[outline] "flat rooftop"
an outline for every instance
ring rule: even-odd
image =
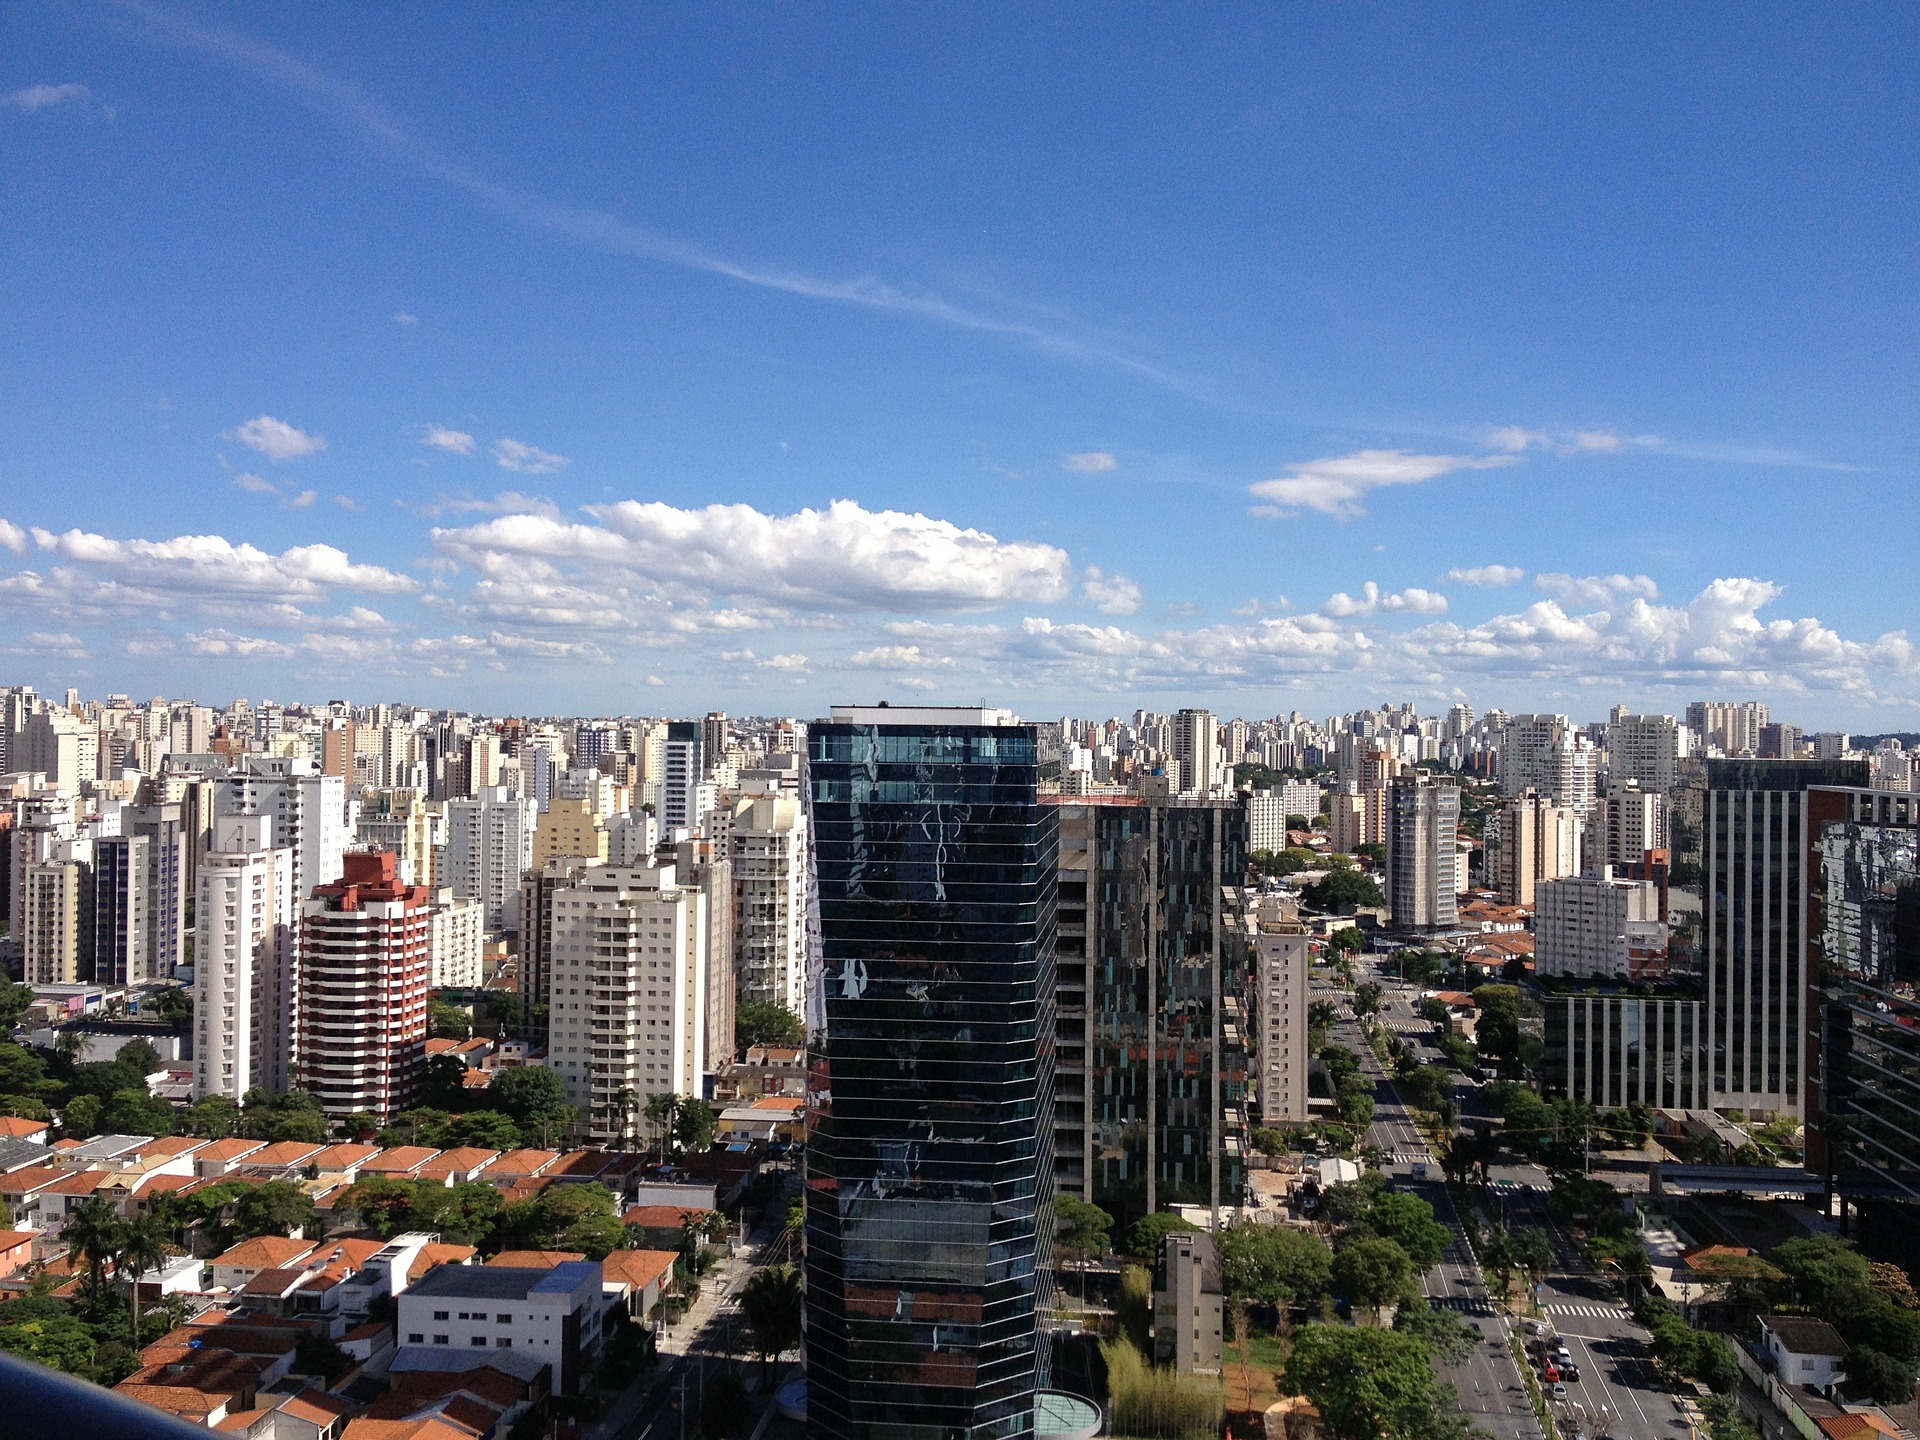
[[[600,1270],[597,1262],[569,1261],[550,1268],[520,1268],[460,1265],[442,1265],[429,1272],[421,1281],[408,1287],[405,1294],[491,1300],[524,1299],[533,1293],[570,1292],[579,1284],[584,1272]]]
[[[940,706],[837,705],[830,707],[831,722],[887,726],[971,726],[1002,727],[1020,725],[1021,721],[1011,710],[995,707]]]

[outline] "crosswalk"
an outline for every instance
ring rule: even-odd
[[[1386,1028],[1398,1033],[1422,1035],[1431,1034],[1435,1028],[1430,1021],[1389,1017],[1384,1021]]]
[[[1428,1296],[1430,1308],[1451,1310],[1463,1314],[1492,1316],[1495,1312],[1490,1302],[1484,1298],[1454,1295]]]
[[[1598,1305],[1568,1302],[1564,1303],[1548,1303],[1541,1308],[1545,1314],[1575,1317],[1622,1319],[1628,1318],[1627,1312],[1623,1307],[1615,1305]]]

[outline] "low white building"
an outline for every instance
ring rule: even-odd
[[[1761,1346],[1781,1384],[1807,1387],[1822,1391],[1846,1379],[1845,1358],[1848,1347],[1832,1324],[1808,1316],[1764,1314],[1757,1317]]]
[[[598,1261],[567,1261],[550,1268],[441,1265],[397,1296],[397,1331],[402,1349],[512,1350],[552,1365],[552,1387],[556,1394],[577,1394],[598,1365],[603,1340],[603,1267]]]

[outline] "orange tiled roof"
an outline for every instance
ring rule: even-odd
[[[238,1137],[232,1137],[214,1141],[195,1153],[195,1161],[233,1161],[265,1148],[264,1142]]]
[[[316,1247],[309,1241],[278,1236],[257,1236],[237,1244],[210,1262],[215,1266],[236,1267],[279,1268],[312,1254]]]
[[[552,1165],[559,1157],[559,1152],[535,1149],[521,1149],[508,1152],[501,1157],[492,1168],[500,1174],[534,1175]]]
[[[641,1205],[630,1207],[624,1214],[622,1223],[650,1228],[679,1228],[687,1216],[704,1216],[714,1212],[704,1207],[684,1207],[661,1205]]]
[[[182,1135],[159,1137],[142,1148],[142,1155],[147,1158],[170,1158],[202,1149],[210,1143],[201,1137]]]
[[[42,1133],[49,1129],[49,1122],[32,1120],[13,1116],[0,1116],[0,1136],[19,1138]]]
[[[328,1147],[312,1158],[311,1162],[323,1173],[346,1170],[380,1153],[379,1146],[368,1144],[342,1143]]]
[[[442,1264],[466,1264],[476,1256],[477,1252],[473,1246],[438,1242],[433,1242],[423,1247],[410,1266],[407,1278],[409,1283],[414,1283],[435,1267]]]
[[[440,1153],[436,1158],[421,1167],[416,1173],[423,1177],[470,1172],[490,1164],[497,1160],[500,1152],[478,1147],[458,1147]]]
[[[276,1167],[302,1165],[328,1147],[307,1142],[282,1141],[271,1144],[245,1158],[250,1167]]]
[[[611,1281],[623,1281],[632,1287],[638,1289],[670,1275],[679,1255],[673,1251],[620,1249],[610,1252],[602,1262],[604,1279]]]
[[[390,1148],[367,1160],[361,1168],[363,1174],[409,1174],[440,1154],[439,1150],[429,1147],[408,1145]]]
[[[389,1420],[361,1417],[348,1421],[341,1440],[465,1440],[480,1433],[467,1426],[440,1416],[429,1416],[418,1419]]]
[[[562,1263],[585,1260],[585,1253],[553,1250],[504,1250],[485,1263],[489,1266],[499,1268],[551,1269]]]

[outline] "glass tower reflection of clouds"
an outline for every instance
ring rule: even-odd
[[[1037,804],[1036,730],[991,710],[861,709],[809,727],[807,780],[817,872],[818,917],[809,976],[810,1091],[806,1222],[808,1425],[813,1436],[847,1440],[988,1440],[1031,1433],[1045,1366],[1039,1323],[1050,1230],[1056,828],[1052,811]]]

